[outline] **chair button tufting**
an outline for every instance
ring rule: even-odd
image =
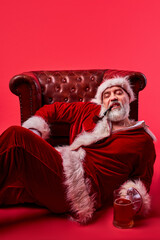
[[[75,88],[73,86],[70,91],[73,92],[75,92]]]
[[[55,87],[56,92],[59,92],[60,91],[60,87]]]
[[[62,83],[66,83],[67,81],[67,79],[66,78],[62,78]]]
[[[87,93],[89,91],[89,87],[86,87],[85,90]]]
[[[65,99],[64,97],[64,101],[67,102],[68,100],[67,96]]]
[[[94,75],[93,77],[92,75],[91,80],[94,81],[95,79]]]
[[[82,102],[84,100],[81,98],[79,98],[79,101]]]
[[[78,82],[81,82],[82,80],[81,76],[80,78],[79,76],[77,79]]]
[[[49,84],[52,80],[52,78],[50,77],[49,78],[48,76],[47,81]]]

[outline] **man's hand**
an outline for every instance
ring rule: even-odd
[[[28,129],[37,135],[41,137],[42,136],[41,132],[36,129],[30,128]]]
[[[142,206],[142,198],[138,191],[134,188],[132,187],[130,187],[127,191],[127,195],[129,199],[133,202],[133,209],[136,215],[138,212],[139,212]]]

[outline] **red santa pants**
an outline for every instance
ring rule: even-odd
[[[55,213],[63,213],[69,211],[69,205],[66,199],[65,186],[63,185],[64,179],[62,161],[60,154],[50,145],[44,140],[40,137],[28,130],[24,128],[18,126],[14,126],[7,129],[0,137],[0,205],[6,205],[24,203],[26,202],[31,203],[35,203],[41,206],[47,207],[50,210]]]

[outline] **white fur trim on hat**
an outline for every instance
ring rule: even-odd
[[[121,87],[129,94],[130,98],[130,102],[134,101],[135,99],[134,93],[131,87],[127,76],[125,77],[117,77],[109,79],[104,79],[101,85],[98,87],[97,92],[94,99],[92,99],[92,102],[99,104],[102,104],[102,95],[105,90],[105,89],[115,86],[119,86]]]
[[[128,189],[132,187],[136,189],[139,193],[141,195],[142,201],[142,206],[139,213],[141,215],[145,215],[143,216],[147,215],[151,207],[151,198],[149,194],[148,194],[145,186],[141,180],[137,180],[133,181],[129,180],[127,181],[123,184],[121,186],[121,193],[126,194]]]
[[[42,138],[45,139],[47,139],[48,138],[50,134],[50,130],[49,126],[46,121],[42,118],[38,116],[33,116],[31,117],[22,124],[22,127],[29,129],[33,129],[37,130],[42,134]]]

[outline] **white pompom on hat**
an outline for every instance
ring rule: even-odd
[[[94,99],[92,99],[92,103],[93,102],[97,104],[100,104],[101,106],[102,102],[102,95],[104,91],[108,88],[115,86],[119,86],[127,92],[129,96],[130,102],[130,103],[135,100],[134,92],[133,91],[131,87],[130,83],[128,79],[128,76],[123,77],[119,76],[118,76],[111,78],[108,79],[104,76],[103,80],[100,86],[97,88],[97,92]]]

